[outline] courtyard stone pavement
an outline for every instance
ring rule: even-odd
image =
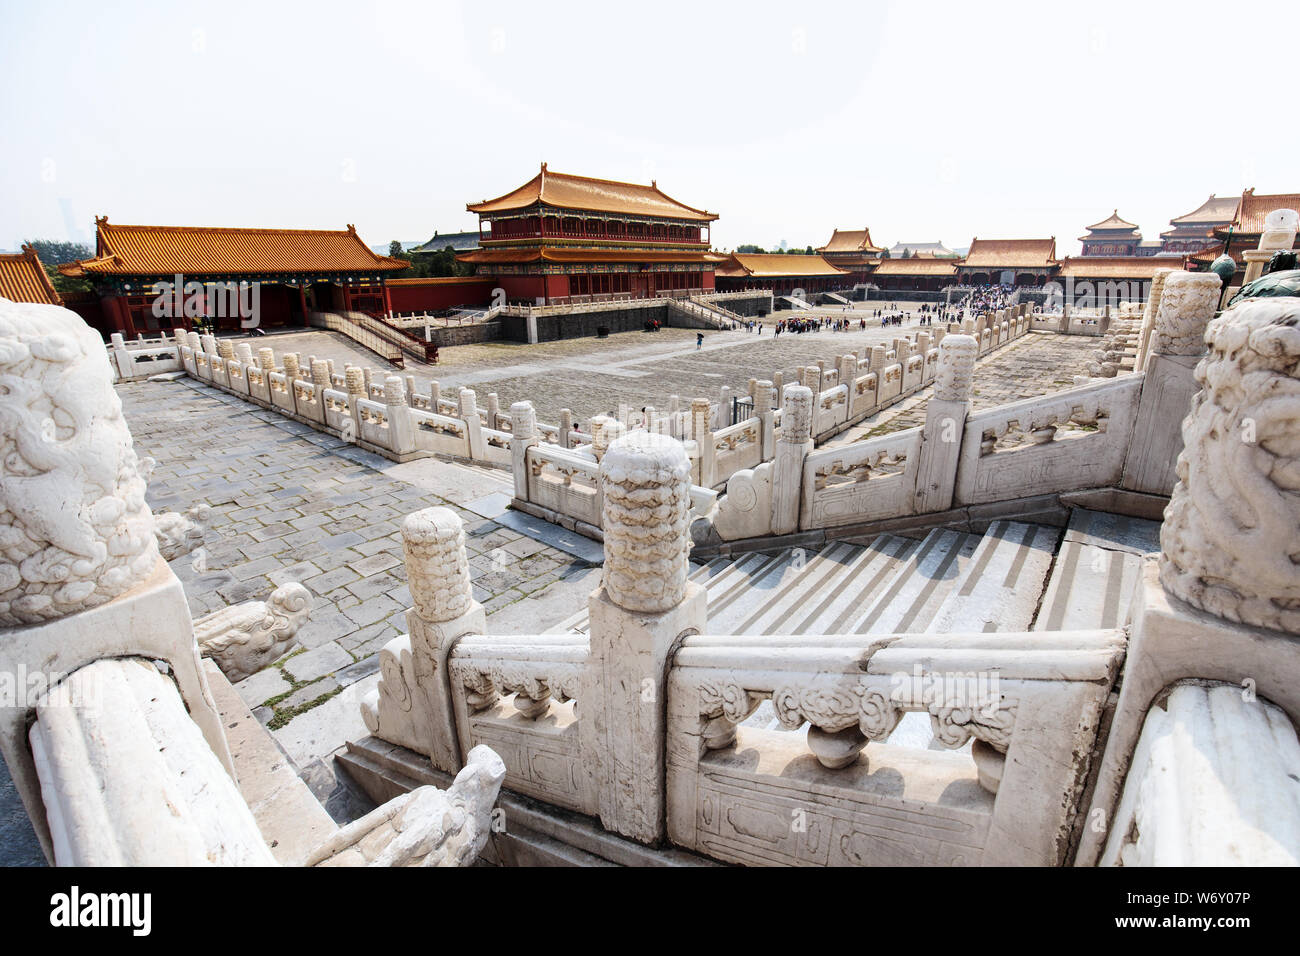
[[[349,737],[365,736],[358,701],[378,680],[378,651],[392,638],[406,631],[405,612],[411,603],[403,561],[400,523],[406,514],[434,505],[448,506],[464,520],[474,595],[484,606],[495,634],[534,631],[553,625],[580,608],[598,580],[593,565],[473,511],[502,515],[510,483],[508,473],[431,460],[399,465],[202,384],[183,380],[118,385],[118,390],[138,454],[155,459],[147,498],[155,513],[209,505],[203,548],[170,563],[183,585],[195,618],[231,604],[263,598],[288,580],[303,583],[315,597],[311,619],[298,633],[299,645],[288,656],[236,685],[238,692],[307,776]],[[328,779],[320,796],[324,800],[334,785]],[[418,484],[394,475],[411,474]]]

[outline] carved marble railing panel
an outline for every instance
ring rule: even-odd
[[[213,383],[221,387],[229,388],[229,379],[225,359],[219,355],[208,356],[211,375]]]
[[[334,389],[325,389],[322,393],[322,400],[324,416],[324,424],[341,435],[354,433],[355,428],[345,391]]]
[[[992,408],[972,414],[967,420],[963,436],[953,504],[966,505],[1082,489],[1114,486],[1121,480],[1143,382],[1139,376],[1126,376]]]
[[[905,395],[919,388],[923,383],[925,360],[922,355],[913,355],[906,358],[903,370],[901,392]]]
[[[921,427],[914,427],[903,431],[812,453],[805,458],[799,524],[801,529],[822,528],[911,514],[921,439]]]
[[[599,466],[594,460],[575,451],[547,445],[536,445],[529,448],[526,456],[528,497],[530,502],[596,527],[600,527],[602,502],[600,491]]]
[[[194,350],[194,361],[196,377],[205,381],[211,381],[212,377],[209,355],[200,350]]]
[[[814,436],[820,435],[833,430],[847,420],[849,407],[849,390],[847,386],[839,385],[822,391],[817,397],[815,406],[812,432]]]
[[[880,381],[877,393],[877,404],[881,406],[898,398],[902,391],[902,367],[897,364],[889,364],[879,371]]]
[[[415,443],[417,449],[428,452],[466,458],[470,457],[468,433],[463,421],[457,418],[435,414],[418,409],[411,409],[411,418],[415,428]]]
[[[324,414],[322,402],[318,400],[316,387],[313,383],[299,379],[293,382],[293,395],[296,413],[300,416],[318,424],[324,424]]]
[[[187,345],[183,345],[179,347],[182,366],[191,377],[198,378],[197,367],[197,357],[195,351]]]
[[[250,397],[267,405],[271,405],[270,389],[268,374],[265,370],[255,366],[249,366],[245,372],[249,387],[248,393]]]
[[[227,360],[227,371],[230,390],[242,396],[247,396],[248,392],[247,368],[242,362],[236,359]]]
[[[932,348],[927,353],[925,357],[925,363],[923,377],[923,381],[927,383],[933,380],[937,371],[938,366],[939,348]]]
[[[714,451],[714,461],[712,477],[713,485],[725,481],[740,470],[754,467],[762,461],[762,434],[761,419],[750,418],[713,433]]]
[[[1118,631],[1029,634],[756,637],[688,636],[678,651],[668,684],[667,767],[668,835],[676,845],[731,862],[766,865],[1059,865],[1067,860],[1102,709],[1123,655],[1125,635]],[[940,751],[884,744],[902,712],[929,712]],[[742,724],[763,699],[769,699],[786,733]]]
[[[860,417],[865,417],[874,411],[878,404],[877,395],[879,375],[875,372],[868,372],[855,380],[852,390],[850,417],[856,419]]]
[[[120,377],[124,380],[138,380],[152,375],[179,370],[183,368],[176,345],[172,343],[135,347],[135,343],[127,343],[126,348],[110,349],[110,358],[114,360]]]
[[[510,450],[511,432],[484,427],[481,431],[484,438],[484,448],[487,461],[506,465],[510,465],[512,460]]]
[[[385,448],[390,447],[388,428],[387,406],[379,402],[363,399],[357,399],[356,404],[360,427],[360,435],[361,439],[371,444]]]
[[[271,405],[291,414],[296,414],[296,409],[293,392],[288,377],[284,372],[269,372],[267,378]]]
[[[483,743],[500,755],[507,769],[504,787],[581,813],[595,814],[598,808],[589,765],[581,753],[578,730],[577,699],[588,651],[587,637],[570,633],[529,636],[465,636],[453,648],[448,663],[457,731],[463,753]]]

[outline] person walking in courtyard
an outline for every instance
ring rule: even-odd
[[[701,350],[704,338],[702,332],[697,332],[697,350]]]

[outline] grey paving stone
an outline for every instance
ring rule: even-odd
[[[238,694],[250,708],[257,707],[266,701],[291,689],[292,685],[278,668],[267,668],[233,685]]]
[[[312,616],[306,624],[301,627],[297,635],[298,643],[307,648],[311,649],[347,636],[356,630],[356,624],[337,610],[331,602],[316,598],[313,604]]]
[[[300,688],[275,705],[277,710],[294,709],[314,701],[323,696],[338,690],[341,685],[334,677],[326,677],[317,680]]]
[[[353,656],[336,643],[330,642],[287,659],[282,668],[297,681],[311,681],[349,665],[354,661]]]
[[[398,612],[405,609],[384,594],[365,601],[360,602],[355,606],[343,608],[343,613],[348,617],[360,625],[370,624],[385,619]]]
[[[376,653],[371,655],[347,667],[335,672],[333,679],[342,686],[346,686],[356,681],[371,675],[379,670],[379,659]]]

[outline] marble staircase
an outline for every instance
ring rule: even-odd
[[[1122,627],[1125,612],[1140,579],[1142,554],[1159,550],[1158,522],[1075,508],[1065,528],[1007,520],[994,521],[981,536],[945,528],[932,529],[920,540],[883,533],[864,545],[837,540],[816,551],[797,548],[716,558],[694,569],[691,578],[706,587],[711,635],[929,634],[1091,630]],[[906,713],[888,742],[892,744],[934,749],[928,716],[920,713]],[[770,701],[765,701],[743,725],[779,730]],[[586,608],[550,630],[554,632],[587,633],[587,613]]]
[[[884,533],[864,545],[835,540],[817,551],[796,548],[716,558],[694,569],[691,578],[707,588],[710,632],[717,634],[754,635],[865,634],[1070,630],[1120,627],[1125,606],[1137,583],[1141,554],[1159,549],[1157,522],[1075,508],[1065,529],[1009,520],[994,521],[982,536],[936,527],[919,540]],[[552,628],[551,632],[587,633],[587,612],[585,608]]]

